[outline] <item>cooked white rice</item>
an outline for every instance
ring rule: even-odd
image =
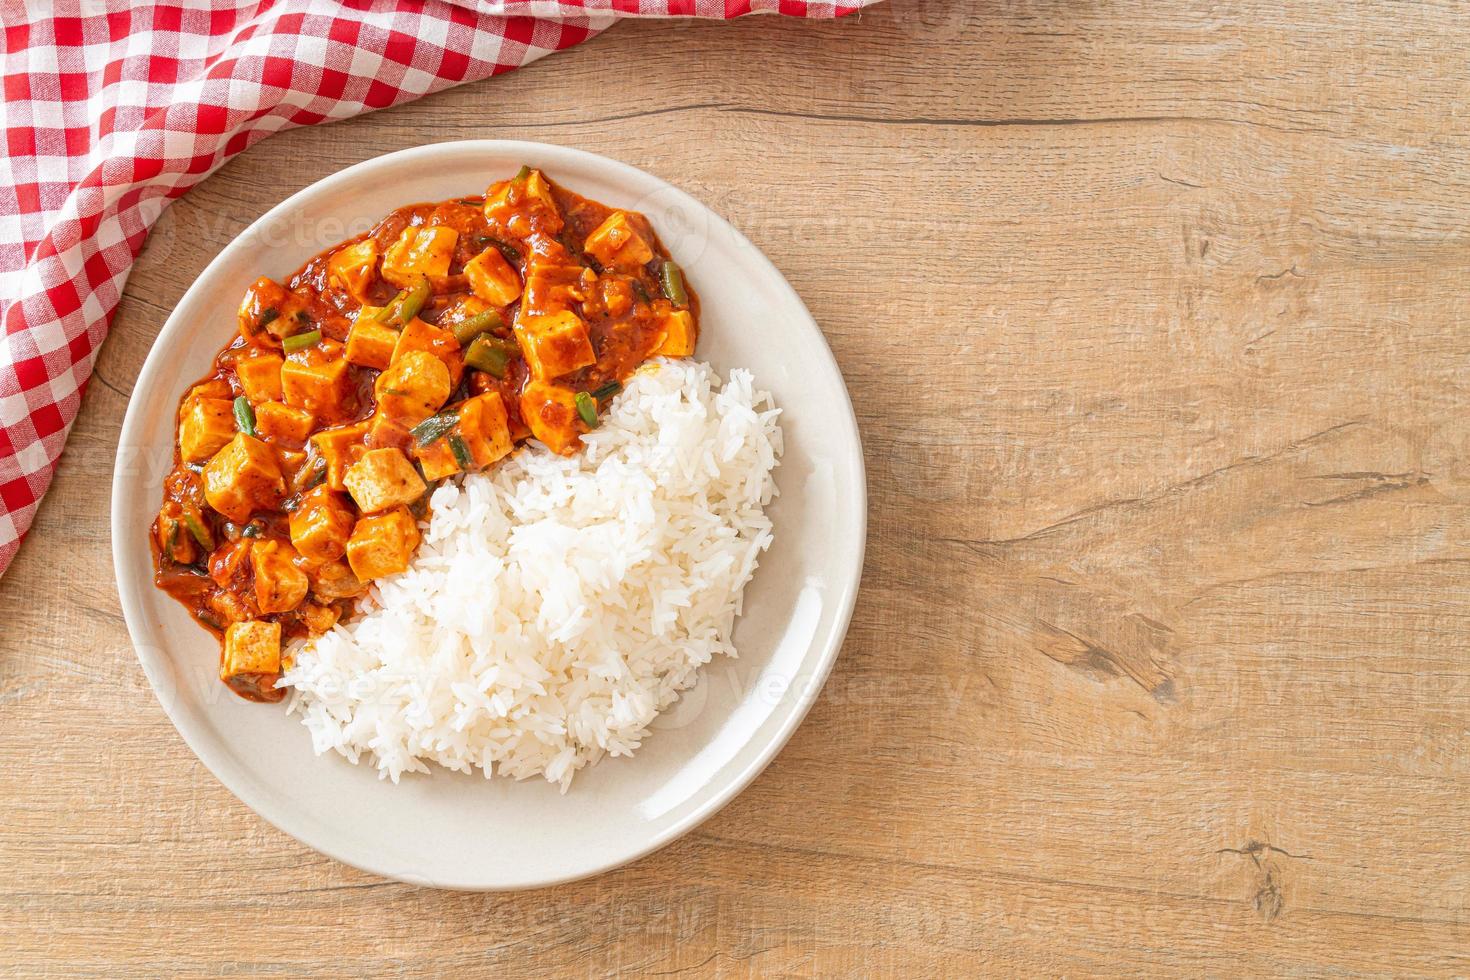
[[[745,586],[773,535],[763,509],[777,492],[771,473],[782,450],[777,408],[742,369],[725,383],[704,363],[660,360],[637,372],[574,457],[558,457],[535,442],[490,473],[444,483],[434,492],[424,540],[407,572],[379,581],[346,624],[294,649],[295,663],[283,679],[320,755],[332,749],[354,762],[370,758],[383,776],[429,771],[427,761],[467,773],[475,767],[520,779],[538,774],[566,789],[582,766],[637,750],[655,716],[697,680],[697,669],[717,655],[735,655],[730,636]]]

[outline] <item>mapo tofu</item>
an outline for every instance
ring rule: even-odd
[[[278,702],[286,641],[330,629],[374,580],[406,569],[419,543],[419,526],[435,483],[493,466],[530,437],[561,454],[573,453],[625,379],[649,357],[692,355],[697,336],[698,300],[643,215],[589,201],[555,184],[538,170],[524,168],[478,197],[400,207],[364,235],[321,253],[282,283],[262,276],[245,291],[232,341],[217,355],[212,372],[189,388],[179,407],[175,461],[151,535],[157,582],[221,639],[220,678],[245,699]]]

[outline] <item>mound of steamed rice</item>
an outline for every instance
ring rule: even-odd
[[[539,775],[565,790],[582,766],[636,751],[656,715],[696,682],[698,668],[717,655],[735,655],[730,636],[744,588],[773,535],[763,509],[777,492],[771,473],[782,450],[777,410],[746,371],[735,370],[724,385],[708,364],[658,360],[634,375],[577,455],[560,458],[534,442],[496,469],[436,488],[421,545],[408,571],[379,581],[344,624],[294,649],[295,662],[282,681],[293,689],[289,709],[301,714],[318,754],[334,750],[355,763],[370,758],[383,776],[429,771],[428,761],[462,773],[478,769],[519,779]]]

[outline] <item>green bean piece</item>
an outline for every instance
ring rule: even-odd
[[[285,351],[290,352],[296,352],[318,344],[322,337],[321,330],[312,330],[307,332],[289,336],[283,339],[282,344]]]
[[[239,431],[250,436],[256,436],[256,419],[253,407],[245,396],[238,396],[233,403],[233,414]]]
[[[575,400],[576,408],[583,422],[590,428],[595,429],[598,425],[598,420],[595,402],[586,391],[576,393]]]
[[[688,303],[688,296],[681,268],[671,260],[666,260],[663,264],[660,277],[662,290],[665,296],[675,305],[679,307],[686,307]]]
[[[617,394],[622,390],[622,384],[616,380],[611,380],[591,392],[591,397],[599,401]]]
[[[427,278],[423,278],[408,290],[398,308],[400,322],[406,324],[417,316],[432,295],[432,288]]]
[[[434,415],[412,428],[410,434],[421,448],[430,445],[449,432],[458,421],[458,410],[454,409]]]
[[[183,520],[187,529],[201,547],[210,552],[214,546],[213,537],[209,529],[198,515],[191,510],[186,509],[183,514]]]
[[[503,321],[498,311],[494,309],[487,309],[453,325],[452,330],[457,341],[462,349],[468,347],[472,341],[481,334],[503,327]]]
[[[466,366],[485,372],[497,378],[504,378],[507,372],[507,368],[514,351],[510,344],[494,338],[479,336],[472,341],[464,357]]]
[[[474,461],[466,442],[457,434],[451,434],[448,439],[448,443],[458,466],[463,470],[468,471],[474,468]]]

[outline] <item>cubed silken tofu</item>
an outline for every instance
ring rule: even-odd
[[[294,609],[305,599],[309,586],[307,575],[296,563],[297,553],[291,546],[275,539],[253,541],[249,554],[254,575],[257,606],[262,613],[279,613]]]
[[[432,354],[417,349],[406,352],[378,376],[374,389],[379,411],[408,426],[415,425],[436,412],[449,397],[453,389],[450,372],[443,362]]]
[[[376,241],[370,237],[338,250],[328,260],[328,275],[360,304],[365,303],[368,297],[368,291],[376,278],[376,266],[379,254]]]
[[[346,345],[346,358],[351,363],[376,370],[383,370],[389,366],[395,346],[399,338],[396,331],[380,322],[370,315],[359,315],[350,330]]]
[[[504,306],[514,302],[522,293],[522,283],[519,275],[497,248],[490,246],[465,264],[463,271],[475,295],[496,306]]]
[[[541,316],[568,311],[572,303],[585,301],[595,287],[596,277],[590,269],[576,264],[552,260],[533,258],[528,264],[521,310],[522,316]]]
[[[358,520],[347,546],[347,558],[353,573],[362,581],[379,578],[405,570],[421,537],[416,522],[405,506],[401,506],[380,514],[365,516]]]
[[[418,282],[420,278],[427,278],[437,288],[442,287],[448,275],[454,254],[458,236],[454,229],[442,226],[405,227],[398,239],[384,254],[381,270],[383,278],[401,288],[407,288]]]
[[[338,559],[307,570],[312,584],[312,591],[317,598],[328,601],[356,597],[365,592],[367,587],[360,581],[345,561]]]
[[[454,453],[448,435],[435,440],[426,446],[413,446],[413,452],[420,465],[425,479],[430,482],[442,480],[463,471],[459,460]]]
[[[483,468],[501,459],[512,451],[513,443],[509,429],[508,414],[500,393],[492,391],[466,400],[460,407],[458,433],[466,445],[477,467]]]
[[[575,393],[566,387],[537,380],[529,380],[522,392],[520,402],[521,414],[534,436],[558,454],[567,455],[576,449],[585,426],[581,421],[576,408]]]
[[[300,323],[298,317],[307,311],[307,299],[267,277],[260,277],[247,289],[238,314],[240,334],[252,342],[262,331],[278,339],[295,331]]]
[[[615,211],[586,238],[584,249],[606,267],[627,270],[636,269],[653,259],[653,252],[649,244],[633,225],[626,212]]]
[[[347,499],[341,494],[323,483],[304,494],[299,504],[289,517],[289,530],[292,543],[297,551],[312,562],[322,563],[335,561],[344,555],[347,541],[355,524],[356,515]]]
[[[548,381],[596,363],[596,357],[585,322],[571,311],[544,316],[518,318],[515,331],[532,376],[537,380]]]
[[[342,344],[331,340],[323,340],[317,346],[289,355],[282,368],[281,374],[284,402],[311,412],[319,417],[333,419],[342,417],[351,391],[348,362],[343,355]]]
[[[560,233],[565,224],[548,182],[539,170],[533,170],[523,181],[509,180],[494,185],[488,190],[484,206],[484,212],[493,229],[501,229],[516,238],[525,238],[537,229],[545,235],[554,236]]]
[[[393,417],[380,410],[368,419],[367,447],[370,449],[393,448],[405,450],[414,443],[409,428]]]
[[[662,332],[659,344],[653,354],[674,357],[690,356],[695,352],[696,332],[692,314],[685,310],[676,310],[666,315],[661,325]]]
[[[238,359],[235,364],[235,371],[245,395],[255,405],[268,401],[282,401],[281,369],[285,361],[277,354],[264,352]]]
[[[179,424],[179,447],[182,458],[188,462],[201,462],[216,454],[234,437],[236,430],[232,402],[226,399],[198,397],[187,400],[181,412]]]
[[[366,450],[364,440],[368,431],[368,423],[360,422],[321,431],[312,436],[311,441],[318,453],[327,463],[328,467],[326,484],[334,490],[346,490],[344,481],[347,470]]]
[[[222,680],[246,674],[279,674],[281,663],[281,627],[279,623],[257,620],[248,620],[232,624],[226,631],[224,648],[221,660],[220,675]]]
[[[422,352],[435,356],[444,364],[449,373],[451,387],[458,384],[463,371],[463,358],[459,344],[452,331],[428,323],[418,318],[413,318],[398,332],[391,360],[396,362],[412,351]]]
[[[259,434],[300,446],[310,436],[316,418],[306,410],[287,405],[278,401],[268,401],[255,406],[256,427]]]
[[[427,487],[410,460],[399,449],[385,448],[368,451],[347,471],[344,482],[355,503],[364,513],[372,513],[411,503],[423,495]]]
[[[243,433],[238,434],[206,464],[202,474],[205,498],[211,507],[235,523],[246,523],[254,510],[275,510],[285,493],[284,481],[274,450],[264,442]]]

